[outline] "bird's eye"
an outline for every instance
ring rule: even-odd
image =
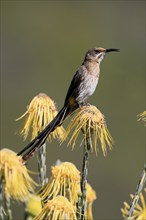
[[[98,54],[100,52],[97,50],[95,50],[95,53]]]

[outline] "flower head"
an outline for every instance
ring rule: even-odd
[[[86,219],[91,220],[93,219],[92,210],[92,206],[95,199],[96,201],[96,193],[93,189],[90,184],[87,183],[86,186],[86,191],[87,189],[86,194],[87,207],[86,212]]]
[[[146,219],[146,205],[145,201],[144,196],[141,192],[140,194],[140,202],[136,204],[135,208],[131,217],[131,220],[135,219],[138,220],[142,220]],[[124,202],[124,208],[121,209],[122,214],[125,220],[126,219],[127,219],[129,215],[130,205],[126,202]],[[135,195],[130,195],[133,200],[134,196]],[[146,189],[144,189],[144,193],[146,194]]]
[[[30,130],[31,127],[32,129],[32,139],[33,139],[52,121],[57,114],[59,112],[57,112],[55,104],[53,100],[45,94],[44,93],[40,93],[32,99],[31,103],[30,103],[26,112],[20,117],[16,120],[19,120],[26,116],[27,118],[24,127],[20,133],[24,138],[25,139],[26,139]],[[50,133],[52,134],[48,136],[48,141],[51,141],[53,137],[54,138],[59,138],[57,139],[62,140],[65,131],[61,125],[60,127],[56,128],[54,132]]]
[[[17,200],[24,201],[28,198],[29,194],[34,191],[35,182],[33,181],[29,175],[27,170],[21,158],[16,155],[16,153],[8,149],[2,149],[0,152],[0,178],[4,183],[4,187],[6,196]]]
[[[145,124],[146,126],[146,111],[143,112],[138,115],[139,119],[138,118],[139,122],[141,119]]]
[[[37,216],[41,211],[42,209],[41,201],[40,197],[34,194],[31,194],[28,199],[27,201],[26,208],[27,213],[33,217]]]
[[[94,200],[96,200],[96,193],[93,189],[90,184],[87,183],[86,186],[87,193],[86,191],[86,197],[87,203],[93,203]]]
[[[52,199],[53,200],[48,200],[46,204],[44,206],[41,212],[38,216],[33,219],[36,220],[45,220],[43,219],[52,220],[65,220],[63,219],[72,220],[77,220],[75,212],[76,211],[74,206],[68,201],[68,199],[62,196],[58,196]]]
[[[54,198],[55,197],[58,195],[62,195],[63,196],[68,197],[69,201],[74,204],[76,203],[78,197],[77,196],[78,183],[80,182],[80,173],[73,163],[65,162],[59,165],[53,166],[51,171],[52,173],[52,175],[49,181],[46,185],[42,190],[40,194],[41,198],[46,201],[47,200],[52,197]]]
[[[68,144],[70,144],[72,145],[72,149],[74,148],[76,141],[77,138],[81,130],[83,132],[84,138],[83,140],[86,141],[86,139],[88,139],[90,143],[92,151],[95,150],[95,151],[97,155],[97,147],[96,149],[97,144],[97,140],[99,139],[101,144],[102,149],[104,156],[105,156],[107,152],[106,145],[107,144],[111,150],[112,146],[113,140],[108,130],[106,125],[104,116],[95,106],[91,105],[87,105],[80,108],[75,115],[68,126],[67,130],[66,137],[73,131],[73,133]]]

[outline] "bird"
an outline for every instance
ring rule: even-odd
[[[88,50],[85,55],[83,62],[74,75],[70,85],[62,108],[58,113],[54,119],[38,134],[32,141],[17,154],[18,156],[22,156],[23,161],[27,161],[29,158],[33,156],[34,152],[44,144],[50,133],[54,131],[57,127],[61,125],[66,118],[68,116],[74,112],[76,110],[82,106],[86,104],[86,100],[93,94],[97,86],[99,80],[100,72],[100,64],[106,54],[110,52],[117,52],[120,50],[118,49],[113,49],[115,48],[107,49],[100,47],[95,47],[93,48]]]

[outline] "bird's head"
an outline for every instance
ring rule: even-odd
[[[95,61],[100,64],[100,63],[104,57],[105,54],[111,52],[117,52],[120,50],[118,49],[112,49],[114,48],[110,49],[105,49],[101,47],[97,47],[99,48],[93,48],[87,51],[87,52],[85,56],[85,60],[88,60]]]

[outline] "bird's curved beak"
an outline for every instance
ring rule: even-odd
[[[106,48],[105,53],[114,52],[119,52],[121,50],[112,48],[111,49],[107,49]]]

